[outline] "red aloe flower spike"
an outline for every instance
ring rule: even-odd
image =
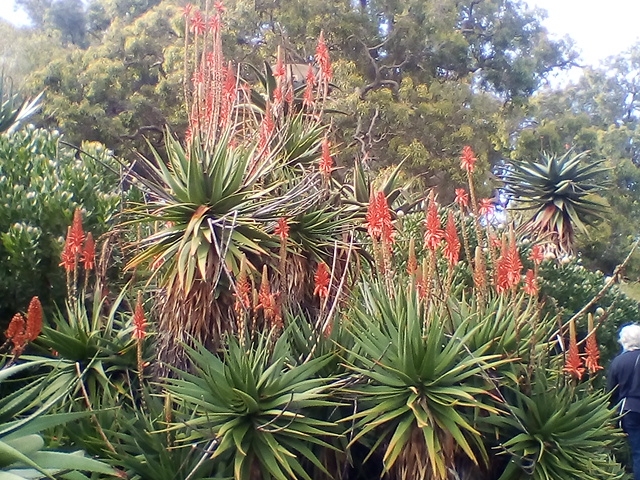
[[[278,219],[277,224],[275,228],[274,233],[279,236],[282,242],[284,242],[288,239],[289,235],[290,228],[288,222],[288,221],[284,216]]]
[[[22,314],[16,313],[12,319],[5,335],[6,335],[7,339],[11,339],[13,346],[12,352],[15,357],[19,356],[23,352],[28,340],[26,334],[26,323]]]
[[[70,235],[71,227],[68,227],[67,236],[61,255],[61,262],[59,265],[64,267],[67,272],[70,272],[74,270],[76,256],[72,250],[71,242],[69,241]]]
[[[588,336],[586,342],[585,349],[586,357],[584,362],[590,374],[593,374],[604,368],[599,364],[600,353],[596,337],[596,330],[594,327],[594,323],[593,314],[589,313],[588,316]]]
[[[67,242],[69,243],[69,247],[71,251],[74,255],[81,252],[85,236],[82,225],[82,212],[80,208],[76,208],[73,219],[72,224],[67,237]]]
[[[503,243],[502,254],[497,260],[496,273],[496,289],[499,294],[517,286],[521,279],[522,264],[519,255],[516,244],[514,239],[511,239],[508,244]]]
[[[323,31],[321,31],[318,42],[316,50],[315,59],[318,64],[320,72],[320,76],[321,80],[327,83],[331,81],[332,77],[332,69],[330,60],[328,47],[326,45]]]
[[[141,299],[141,295],[139,295],[134,309],[134,313],[132,321],[133,325],[133,337],[136,339],[141,340],[145,338],[146,334],[146,327],[147,325]]]
[[[416,257],[415,248],[415,240],[411,236],[409,244],[409,249],[407,265],[407,273],[411,276],[415,275],[418,269],[417,261]]]
[[[196,10],[193,14],[190,20],[190,30],[196,35],[200,35],[205,33],[206,27],[204,19],[200,10]]]
[[[444,232],[441,227],[440,219],[438,214],[438,210],[433,191],[431,191],[429,197],[425,223],[424,246],[430,250],[435,252],[444,236]]]
[[[24,318],[21,313],[16,313],[13,317],[7,328],[5,332],[5,336],[7,340],[12,340],[17,336],[24,335],[25,326],[26,324]]]
[[[38,297],[34,296],[31,300],[27,312],[25,332],[26,341],[33,341],[38,337],[42,329],[43,312],[41,304]]]
[[[372,190],[366,217],[368,234],[375,240],[381,240],[388,245],[393,244],[395,234],[387,201],[383,191],[375,193]]]
[[[219,15],[221,15],[226,11],[226,7],[224,5],[222,1],[215,1],[213,7]]]
[[[469,199],[468,193],[467,193],[465,189],[461,188],[457,188],[459,189],[455,189],[455,203],[459,205],[462,209],[468,207]]]
[[[258,294],[258,304],[257,309],[262,309],[264,318],[270,324],[275,318],[277,313],[276,308],[277,308],[276,304],[275,295],[271,291],[268,277],[267,266],[264,264],[260,287]]]
[[[479,215],[483,216],[490,215],[493,213],[495,207],[493,199],[489,198],[483,198],[485,199],[481,199],[479,203],[478,210]]]
[[[532,247],[529,257],[529,258],[536,266],[540,265],[544,259],[544,252],[543,247],[539,244],[537,244]]]
[[[278,46],[277,49],[277,60],[275,68],[273,71],[273,76],[277,78],[278,79],[282,79],[285,75],[285,70],[283,58],[282,50],[280,46]]]
[[[322,142],[322,153],[319,165],[319,170],[323,176],[326,178],[330,177],[333,169],[333,160],[330,153],[330,147],[329,142],[326,135]]]
[[[469,146],[465,146],[462,151],[461,158],[460,156],[461,162],[461,168],[465,170],[469,173],[473,173],[477,159],[471,147]]]
[[[241,262],[240,269],[236,285],[236,291],[235,310],[237,314],[239,314],[246,310],[250,309],[251,305],[251,285],[248,278],[246,270],[246,260],[243,255]]]
[[[190,17],[194,7],[193,6],[191,3],[187,3],[183,9],[182,8],[183,16],[188,20]]]
[[[91,233],[88,233],[84,246],[81,257],[83,263],[86,270],[92,270],[95,266],[95,243]]]
[[[315,73],[312,65],[310,64],[308,68],[306,76],[306,80],[305,91],[303,95],[303,106],[309,108],[313,107],[314,101],[313,94],[313,90],[315,86],[316,81],[315,77]]]
[[[314,278],[314,283],[315,285],[313,295],[318,295],[321,299],[325,299],[329,296],[330,273],[327,266],[325,262],[319,262],[317,268]]]
[[[221,17],[219,13],[216,13],[209,18],[206,24],[207,28],[213,33],[216,34],[220,31],[222,24]]]
[[[524,292],[528,295],[533,296],[537,296],[539,289],[534,270],[528,269],[526,273],[525,280]]]
[[[458,263],[461,244],[457,234],[457,231],[455,221],[453,217],[453,212],[449,211],[446,225],[443,237],[444,239],[444,245],[443,252],[448,261],[449,265],[453,266]]]
[[[581,379],[585,369],[582,366],[582,361],[579,354],[576,338],[576,332],[575,321],[573,320],[569,324],[570,330],[570,335],[569,348],[565,358],[565,364],[563,371],[575,378],[579,380]]]

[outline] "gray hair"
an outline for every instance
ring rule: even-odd
[[[619,342],[622,346],[625,351],[637,350],[640,349],[640,325],[636,324],[631,324],[624,327],[620,330],[619,338]]]

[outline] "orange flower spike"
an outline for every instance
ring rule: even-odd
[[[13,346],[12,352],[15,357],[19,356],[23,351],[28,341],[26,334],[26,323],[22,314],[16,313],[12,319],[5,335],[6,335],[7,339],[11,339]]]
[[[81,251],[85,236],[82,225],[82,212],[80,208],[76,208],[73,219],[72,224],[67,237],[67,241],[70,249],[73,254],[80,253]]]
[[[544,254],[543,247],[539,244],[537,244],[532,247],[529,257],[529,258],[536,266],[540,265],[544,259]]]
[[[321,80],[328,82],[330,82],[332,78],[332,68],[329,56],[329,51],[327,46],[325,42],[324,35],[323,31],[321,31],[316,49],[315,59],[319,67]]]
[[[418,269],[417,261],[416,257],[415,248],[415,240],[411,236],[409,244],[409,249],[407,265],[407,272],[410,276],[414,276]]]
[[[313,94],[313,90],[315,86],[316,82],[315,73],[312,65],[309,64],[306,76],[306,81],[305,90],[303,96],[303,107],[313,107],[314,101]]]
[[[315,286],[313,294],[318,296],[322,299],[327,298],[329,293],[330,275],[327,265],[323,262],[319,262],[317,268],[314,278]]]
[[[75,254],[72,250],[70,239],[69,241],[70,235],[71,227],[68,227],[67,236],[61,255],[61,262],[59,265],[64,267],[67,272],[73,271],[75,264]]]
[[[283,218],[279,218],[277,224],[275,228],[274,233],[279,236],[282,242],[284,242],[288,239],[289,235],[290,227],[286,218],[282,217]]]
[[[265,264],[263,268],[260,288],[258,294],[258,304],[257,308],[262,308],[264,318],[268,321],[273,320],[276,313],[276,307],[275,296],[271,292],[268,276],[267,266]]]
[[[366,223],[368,232],[371,237],[376,240],[381,239],[388,245],[393,243],[395,233],[388,204],[385,196],[383,192],[377,192],[375,195],[372,190],[366,217],[367,223]]]
[[[133,334],[133,338],[140,340],[144,339],[146,335],[146,327],[147,325],[141,299],[141,295],[138,295],[138,299],[135,306],[133,318],[132,322],[134,327]]]
[[[285,75],[285,70],[283,58],[282,50],[280,46],[278,46],[277,49],[277,60],[275,68],[273,71],[273,76],[277,78],[286,76]]]
[[[494,212],[495,206],[492,198],[485,198],[480,200],[478,207],[478,211],[479,215],[483,216],[490,215]]]
[[[41,304],[38,297],[34,296],[30,302],[27,312],[25,335],[27,341],[33,341],[38,337],[42,329],[43,312]]]
[[[564,372],[579,380],[581,379],[585,369],[582,366],[582,361],[579,354],[576,337],[576,332],[575,321],[571,321],[569,326],[570,328],[570,335],[569,348],[565,358],[565,365],[563,369]]]
[[[524,291],[527,295],[534,296],[538,294],[539,289],[534,270],[528,269],[526,273],[525,280]]]
[[[441,227],[440,217],[439,219],[437,204],[434,197],[433,191],[430,192],[425,223],[424,246],[430,250],[435,251],[438,247],[444,237],[444,232]]]
[[[7,328],[5,332],[5,336],[7,340],[13,340],[16,336],[24,335],[25,326],[26,324],[24,318],[21,313],[16,313],[13,317]]]
[[[246,258],[243,256],[241,261],[240,270],[236,284],[236,302],[235,309],[238,314],[244,310],[242,309],[250,309],[251,305],[251,287],[246,270]]]
[[[462,188],[457,188],[459,189],[455,189],[455,203],[459,205],[462,209],[468,207],[469,201],[469,196],[467,192]]]
[[[465,146],[462,151],[461,158],[460,156],[461,164],[461,168],[465,170],[469,173],[473,173],[477,159],[471,147],[469,146]]]
[[[91,233],[88,233],[87,236],[82,253],[81,259],[83,263],[86,270],[91,270],[95,268],[95,243]]]
[[[322,152],[320,161],[319,166],[319,170],[324,177],[326,178],[330,177],[333,170],[333,160],[330,153],[330,147],[329,142],[326,135],[322,142]]]
[[[600,354],[596,336],[596,331],[594,327],[594,323],[593,314],[589,313],[588,316],[588,337],[586,341],[585,350],[586,355],[585,364],[590,374],[593,374],[604,368],[599,363]]]
[[[459,260],[460,249],[461,245],[457,232],[455,221],[453,217],[453,212],[449,211],[446,225],[443,237],[444,239],[444,247],[443,252],[448,261],[449,265],[453,266],[457,264]]]

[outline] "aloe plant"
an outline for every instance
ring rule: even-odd
[[[407,291],[406,285],[391,286],[391,293],[382,283],[364,282],[360,290],[363,304],[354,306],[349,328],[360,351],[350,368],[364,380],[352,389],[359,399],[360,411],[344,421],[355,421],[355,434],[351,443],[372,437],[371,453],[384,444],[383,469],[399,479],[445,479],[457,455],[461,453],[476,463],[487,459],[481,435],[474,425],[473,414],[498,412],[490,402],[482,400],[489,388],[471,380],[507,361],[500,355],[487,355],[491,339],[483,344],[469,348],[471,337],[481,328],[466,326],[475,320],[471,317],[451,330],[445,310],[433,309],[429,312],[414,290]]]
[[[236,480],[250,480],[254,478],[273,478],[278,480],[311,479],[309,470],[315,468],[326,473],[326,469],[312,449],[314,445],[326,448],[333,448],[321,438],[333,434],[335,424],[313,415],[317,407],[336,407],[338,403],[327,395],[331,380],[315,376],[331,360],[328,355],[297,364],[290,361],[285,339],[281,339],[273,345],[273,339],[264,334],[254,344],[244,345],[231,338],[221,358],[201,347],[188,349],[197,373],[177,372],[180,378],[169,380],[167,388],[176,402],[183,404],[188,415],[178,420],[176,426],[186,425],[190,432],[184,440],[186,448],[194,442],[214,459],[229,463],[229,475]]]
[[[51,414],[51,409],[58,404],[74,389],[77,381],[65,384],[66,389],[60,389],[52,397],[48,382],[55,382],[59,379],[55,365],[50,374],[41,381],[29,383],[5,397],[0,412],[0,478],[8,480],[42,478],[82,472],[93,472],[112,476],[116,472],[104,462],[86,457],[82,449],[70,453],[47,449],[43,434],[47,430],[86,417],[89,412]],[[11,377],[42,366],[49,362],[43,359],[25,362],[0,369],[0,385],[7,382]]]
[[[504,179],[506,191],[517,203],[516,208],[533,211],[523,228],[539,239],[549,241],[556,245],[560,253],[573,253],[575,244],[575,229],[586,231],[585,222],[602,216],[608,210],[605,201],[596,194],[603,190],[602,176],[607,169],[602,166],[604,161],[588,161],[588,151],[576,154],[571,150],[560,156],[543,154],[539,160],[531,160],[510,164]]]

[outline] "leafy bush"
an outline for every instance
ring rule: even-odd
[[[604,274],[586,269],[577,258],[567,263],[544,262],[541,266],[540,275],[544,279],[541,285],[541,294],[547,297],[546,307],[548,311],[554,314],[559,313],[565,322],[596,296],[606,282]],[[640,308],[639,304],[614,285],[591,309],[591,313],[596,313],[597,308],[602,308],[606,317],[598,331],[598,339],[601,349],[602,364],[606,365],[621,350],[617,340],[618,330],[625,324],[640,320]],[[578,321],[578,328],[582,335],[586,335],[587,329],[587,320],[586,315]]]
[[[33,296],[38,295],[46,306],[64,299],[64,271],[58,267],[64,238],[76,207],[80,206],[84,209],[85,224],[96,237],[106,231],[120,201],[116,163],[107,149],[97,143],[83,144],[81,153],[63,144],[59,133],[29,126],[15,133],[0,136],[0,273],[0,325],[7,320]]]

